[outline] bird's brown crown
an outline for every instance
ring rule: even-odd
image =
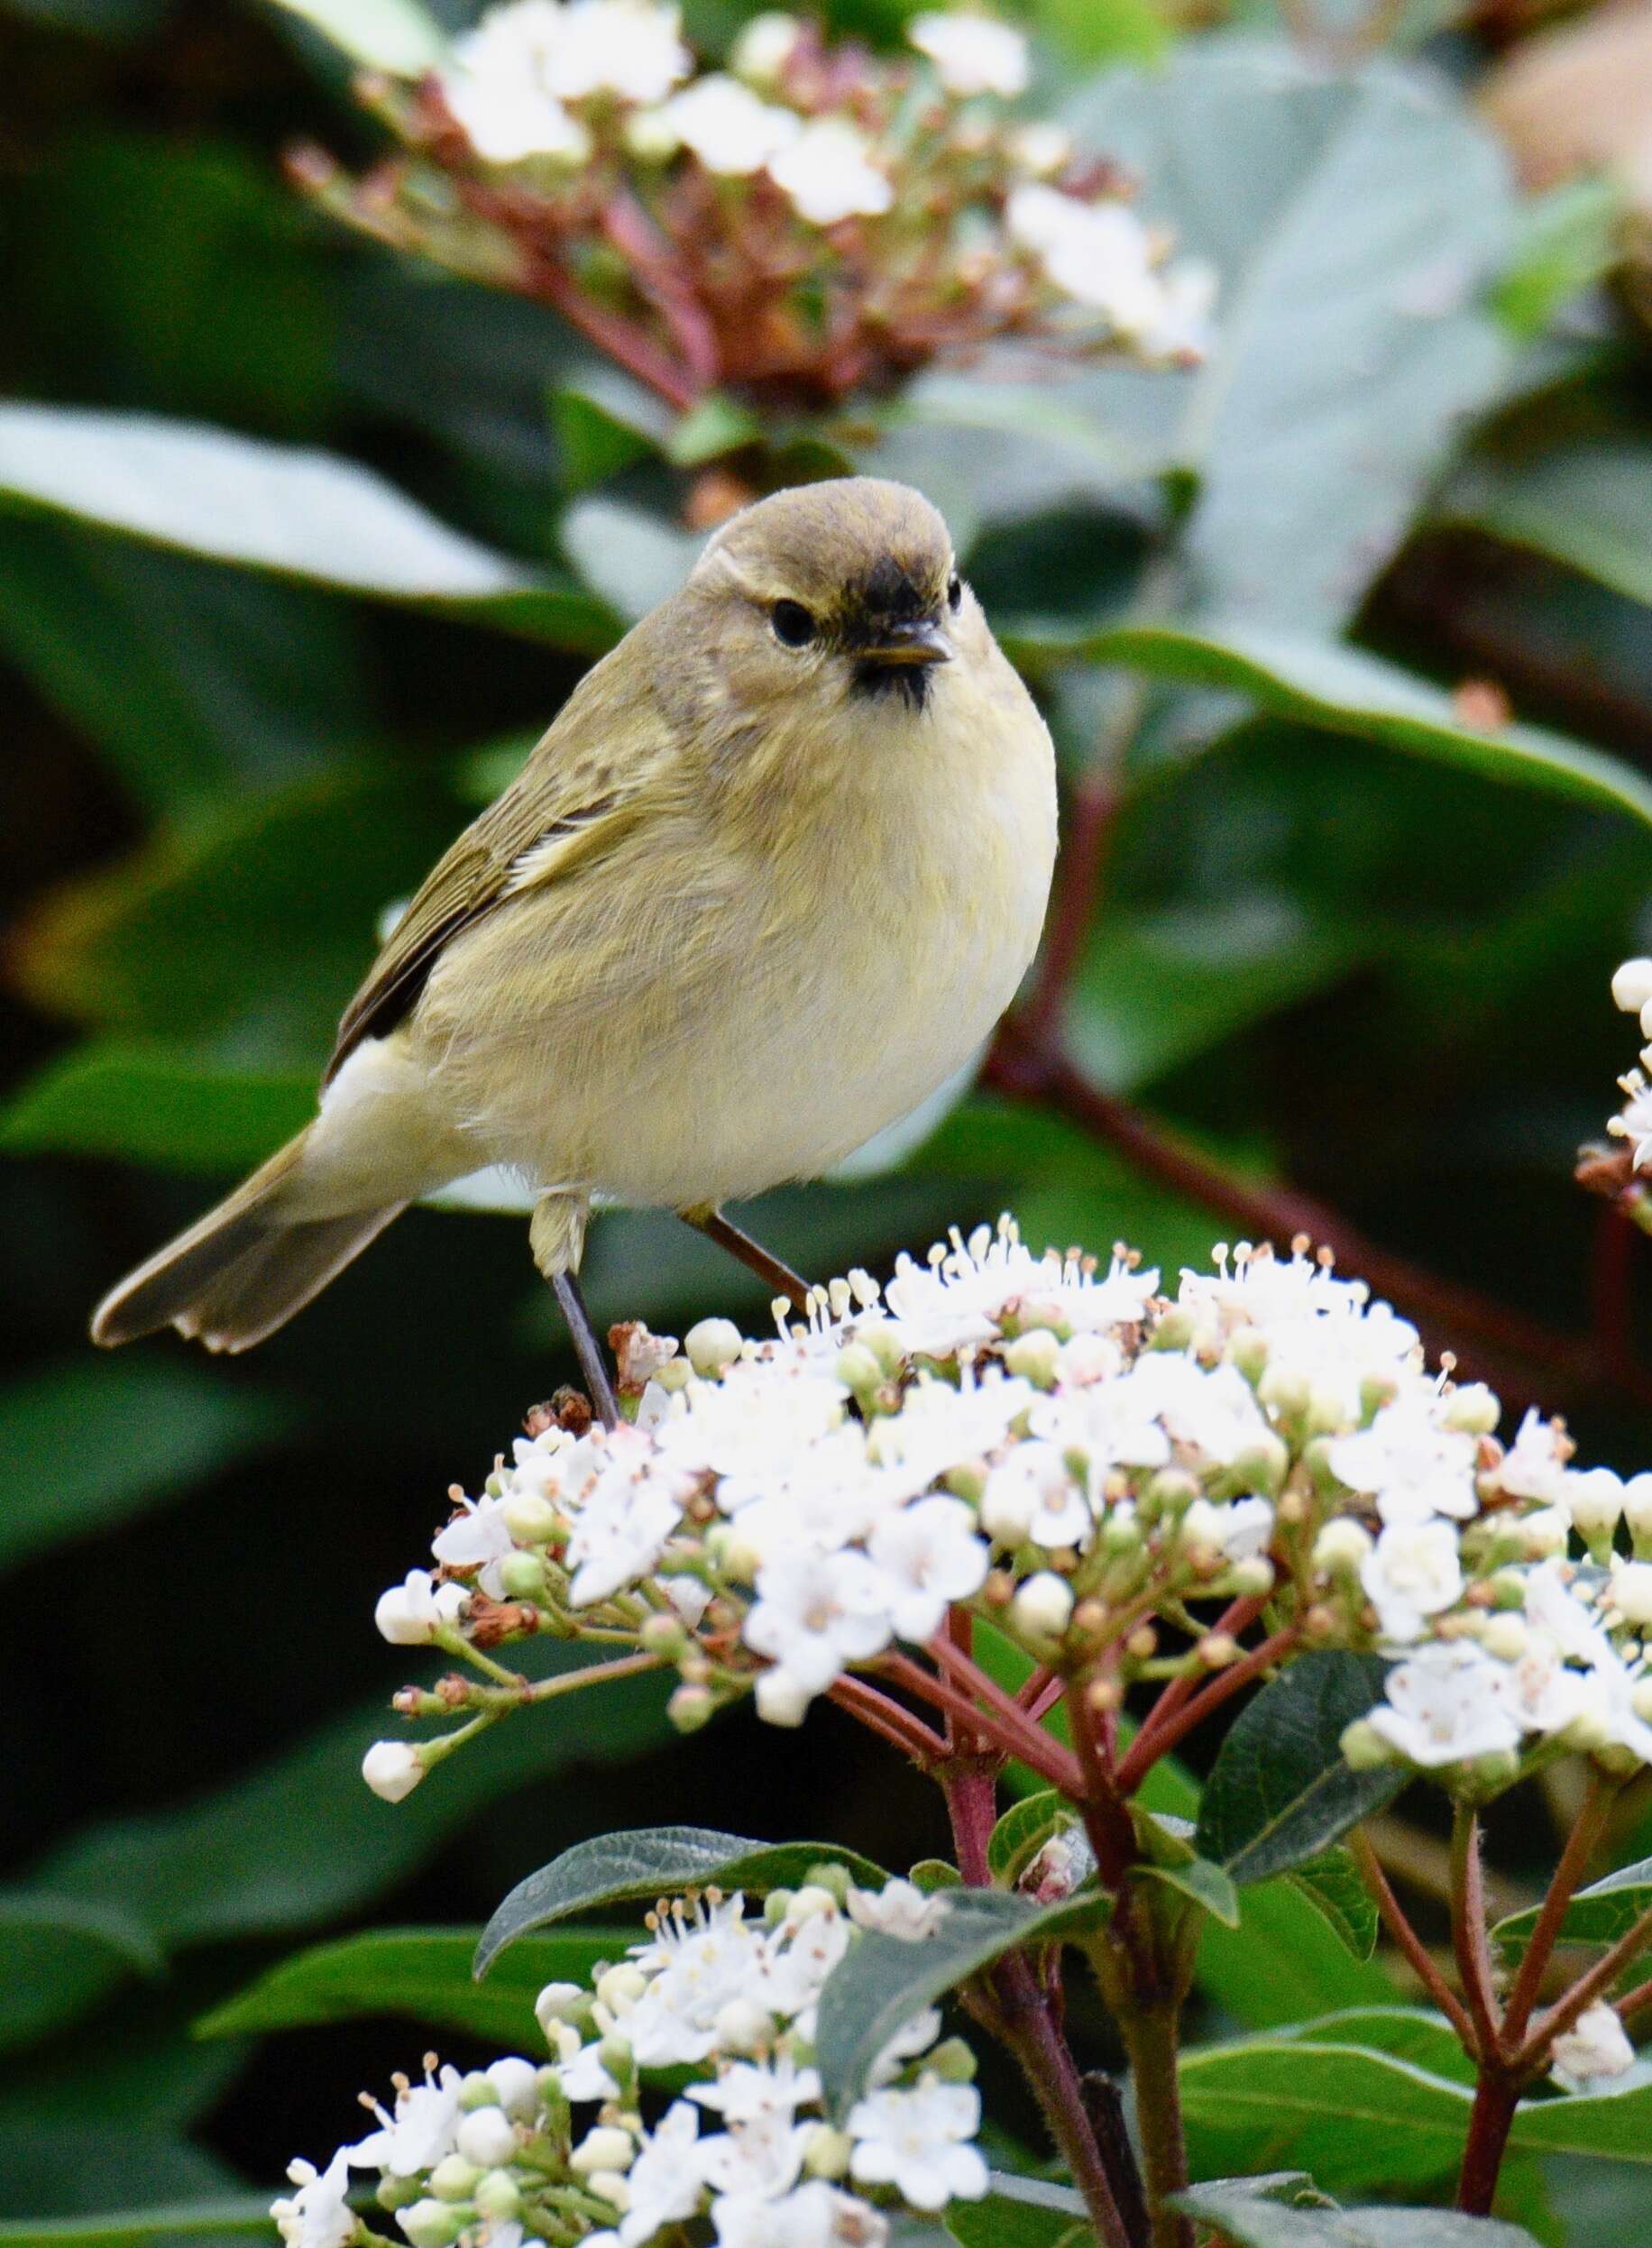
[[[750,598],[764,604],[788,598],[806,607],[842,646],[876,638],[888,625],[941,614],[953,566],[951,541],[943,519],[924,496],[905,485],[868,476],[823,482],[784,490],[746,509],[714,536],[702,555],[696,574],[727,567]]]

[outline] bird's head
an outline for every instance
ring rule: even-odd
[[[746,509],[711,538],[690,581],[691,594],[702,601],[731,686],[741,703],[757,709],[782,702],[855,706],[863,716],[925,711],[949,664],[971,655],[986,627],[957,571],[948,528],[932,503],[908,486],[867,477],[830,481],[785,490]]]

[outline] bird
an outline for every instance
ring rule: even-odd
[[[484,1167],[506,1166],[531,1188],[530,1252],[558,1298],[594,1408],[611,1424],[614,1392],[577,1280],[593,1199],[675,1210],[803,1308],[806,1285],[725,1216],[723,1205],[823,1174],[967,1067],[1014,997],[1040,942],[1058,842],[1054,754],[1044,721],[962,577],[942,516],[910,486],[859,475],[785,488],[751,503],[711,533],[686,580],[583,676],[510,785],[448,849],[394,926],[344,1015],[313,1119],[229,1197],[115,1286],[93,1314],[92,1339],[112,1346],[170,1326],[217,1352],[252,1348],[307,1305],[410,1203]]]

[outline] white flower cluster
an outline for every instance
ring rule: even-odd
[[[890,2043],[840,2130],[824,2118],[812,2051],[816,2005],[825,1979],[865,1927],[921,1941],[948,1908],[898,1879],[878,1891],[855,1890],[831,1867],[795,1891],[776,1891],[755,1912],[741,1895],[680,1899],[649,1914],[647,1938],[583,1986],[547,1985],[535,2007],[551,2059],[511,2056],[466,2076],[427,2059],[424,2082],[399,2080],[393,2108],[374,2107],[379,2127],[319,2170],[300,2161],[288,2173],[297,2190],[272,2208],[287,2248],[350,2248],[368,2236],[347,2204],[352,2171],[378,2171],[378,2195],[413,2248],[525,2248],[578,2241],[593,2248],[641,2248],[693,2220],[705,2220],[719,2248],[883,2248],[903,2211],[933,2212],[986,2193],[987,2167],[975,2142],[981,2115],[970,2054],[957,2039],[939,2046],[940,2014],[927,2009]],[[674,2098],[650,2124],[642,2112],[650,2071],[674,2070]]]
[[[1038,1660],[1079,1680],[1105,1671],[1118,1684],[1232,1663],[1242,1650],[1223,1630],[1186,1645],[1190,1606],[1241,1599],[1296,1645],[1373,1649],[1394,1659],[1386,1701],[1350,1734],[1350,1755],[1442,1767],[1559,1745],[1652,1763],[1652,1477],[1576,1468],[1563,1427],[1529,1411],[1506,1451],[1494,1437],[1500,1406],[1486,1389],[1428,1372],[1415,1328],[1298,1245],[1289,1260],[1244,1247],[1206,1273],[1183,1271],[1173,1299],[1130,1257],[1032,1256],[1006,1219],[898,1266],[884,1289],[860,1271],[818,1292],[812,1317],[754,1343],[724,1320],[631,1345],[635,1424],[527,1436],[435,1539],[436,1575],[417,1573],[380,1601],[379,1628],[393,1641],[596,1630],[625,1638],[680,1670],[673,1712],[687,1726],[748,1690],[768,1721],[792,1725],[847,1672],[934,1639],[955,1604],[990,1617]],[[366,1776],[393,1796],[421,1775],[418,1749],[381,1743]]]
[[[1639,1067],[1626,1073],[1619,1081],[1626,1098],[1621,1110],[1608,1122],[1608,1133],[1628,1142],[1635,1171],[1652,1170],[1652,1050],[1651,1042],[1642,1049]],[[1636,958],[1621,963],[1612,977],[1612,997],[1620,1010],[1637,1016],[1643,1037],[1652,1042],[1652,959]]]

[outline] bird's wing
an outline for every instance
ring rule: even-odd
[[[563,878],[607,850],[641,818],[647,781],[669,747],[668,724],[652,696],[616,693],[601,665],[590,674],[531,755],[513,785],[456,840],[429,875],[395,928],[344,1014],[323,1082],[328,1083],[362,1040],[388,1032],[414,1005],[439,955],[453,940],[513,897]]]

